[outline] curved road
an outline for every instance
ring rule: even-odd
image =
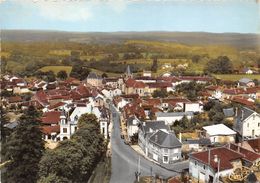
[[[125,144],[123,139],[120,138],[120,133],[119,114],[114,107],[115,106],[110,105],[110,109],[112,113],[113,119],[113,128],[111,136],[112,156],[112,173],[110,181],[110,183],[133,183],[135,180],[135,173],[137,170],[138,159],[139,155],[128,145]],[[169,171],[144,158],[144,157],[140,156],[140,168],[141,176],[147,175],[147,176],[151,175],[151,170],[152,168],[152,173],[153,175],[157,174],[166,178],[177,175],[177,173],[172,171]]]

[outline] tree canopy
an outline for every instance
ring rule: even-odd
[[[8,159],[12,161],[6,166],[6,174],[4,179],[7,182],[32,183],[35,183],[38,177],[38,164],[42,156],[44,149],[44,143],[42,139],[42,134],[40,128],[40,124],[38,118],[39,117],[38,113],[34,107],[30,106],[26,112],[20,117],[19,123],[12,134],[9,136],[5,145],[4,155],[5,159]]]
[[[92,114],[83,114],[80,118],[78,124],[79,128],[70,140],[61,141],[60,144],[57,148],[53,150],[49,150],[45,153],[40,162],[40,170],[39,172],[40,178],[38,182],[41,183],[45,181],[48,182],[67,180],[66,182],[86,182],[91,175],[96,165],[101,159],[103,155],[106,150],[106,144],[104,141],[103,135],[100,134],[99,125],[96,117]]]
[[[232,73],[233,69],[233,65],[229,58],[226,56],[219,56],[218,58],[210,60],[207,64],[205,68],[205,72],[208,72],[218,74],[227,74]]]

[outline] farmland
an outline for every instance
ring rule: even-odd
[[[46,67],[42,67],[40,70],[44,72],[53,71],[56,75],[59,71],[63,70],[67,72],[67,74],[71,74],[70,73],[72,69],[72,67],[70,66],[44,66]]]
[[[233,81],[237,81],[241,79],[242,78],[248,78],[254,80],[252,79],[256,79],[260,80],[260,74],[248,75],[250,74],[214,74],[213,76],[217,78],[217,79],[228,80]]]

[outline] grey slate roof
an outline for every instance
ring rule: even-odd
[[[171,112],[167,113],[161,112],[156,112],[156,116],[159,117],[170,117],[185,116],[183,115],[189,116],[193,116],[193,112],[189,111],[187,112]]]
[[[144,133],[148,133],[150,130],[151,128],[154,131],[162,129],[164,129],[168,131],[171,129],[166,125],[165,126],[165,122],[163,121],[150,121],[148,122],[142,122],[141,125],[141,129]]]
[[[89,79],[103,79],[95,73],[94,72],[90,72],[88,76],[86,77]]]
[[[150,138],[149,140],[150,142],[155,144],[161,147],[168,148],[170,148],[181,147],[182,145],[175,135],[175,134],[170,132],[168,133],[161,130],[159,130],[153,134]]]
[[[127,126],[129,126],[133,125],[133,120],[137,120],[138,122],[141,122],[137,119],[139,118],[134,117],[136,116],[132,116],[128,118],[127,121]]]
[[[239,109],[239,112],[237,118],[241,120],[242,121],[243,121],[255,112],[255,111],[252,110],[246,107],[242,107],[240,111]]]
[[[201,138],[197,139],[187,139],[183,141],[182,140],[183,144],[198,144],[202,146],[212,145],[211,144],[211,142],[209,138]]]
[[[248,78],[243,78],[239,80],[239,83],[248,84],[246,83],[252,82],[252,80]]]
[[[18,124],[17,122],[11,122],[6,124],[3,126],[10,129],[14,129]]]
[[[233,106],[232,108],[223,109],[223,114],[224,112],[225,117],[230,117],[234,116],[235,113],[234,112]]]
[[[126,70],[126,74],[129,75],[131,75],[132,74],[130,68],[130,66],[128,65]]]

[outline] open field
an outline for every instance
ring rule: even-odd
[[[254,74],[250,75],[246,74],[214,74],[213,76],[217,78],[217,79],[228,80],[233,81],[237,81],[241,79],[242,78],[256,79],[260,80],[260,74]]]
[[[51,71],[53,71],[56,75],[59,71],[63,70],[66,71],[68,75],[69,75],[72,69],[72,67],[70,66],[44,66],[46,67],[42,67],[40,70],[44,72]]]
[[[52,50],[48,53],[51,55],[64,56],[70,56],[71,54],[71,50]]]

